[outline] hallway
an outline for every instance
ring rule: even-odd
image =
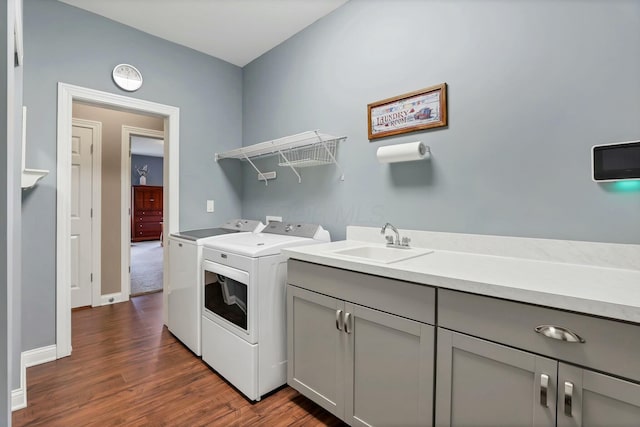
[[[130,279],[131,285],[130,292],[131,296],[135,296],[147,293],[162,291],[163,285],[163,249],[159,240],[150,240],[152,241],[131,242],[131,268]]]
[[[289,387],[284,387],[260,402],[252,404],[174,338],[162,324],[162,293],[155,293],[133,298],[129,302],[72,312],[73,353],[68,357],[27,369],[28,395],[28,407],[13,413],[13,426],[276,426],[341,426],[340,421]]]

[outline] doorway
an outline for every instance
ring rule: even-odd
[[[56,263],[56,345],[57,359],[71,354],[71,244],[69,236],[71,235],[71,157],[72,109],[74,101],[120,110],[161,117],[164,122],[164,140],[163,185],[165,189],[165,196],[163,200],[163,222],[164,234],[178,231],[179,220],[178,216],[179,112],[178,108],[105,92],[59,83],[58,88],[57,174],[57,229],[56,248],[57,252]],[[98,306],[118,302],[115,297],[102,293]],[[163,297],[164,324],[167,320],[166,292]],[[163,265],[164,274],[163,287],[166,287],[167,267],[166,256]],[[121,301],[129,300],[129,293],[120,291]],[[128,150],[123,150],[122,156],[128,156]],[[128,281],[124,281],[122,286],[128,287]],[[129,214],[127,205],[126,210],[127,218]]]
[[[129,128],[122,130],[126,141],[127,134],[130,147],[130,154],[129,168],[131,172],[130,183],[131,205],[130,272],[130,297],[151,293],[163,291],[163,214],[163,170],[164,144],[163,135],[150,130]]]

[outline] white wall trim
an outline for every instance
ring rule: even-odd
[[[56,340],[57,358],[71,355],[71,333],[70,274],[70,242],[67,237],[70,233],[71,145],[72,105],[74,100],[87,102],[107,107],[131,111],[156,114],[165,118],[165,156],[164,161],[165,179],[164,218],[165,234],[177,232],[179,225],[179,169],[179,108],[171,106],[58,82],[57,147],[57,166],[56,253]],[[165,256],[164,269],[164,287],[166,290],[168,274],[167,268],[168,264]],[[167,292],[164,292],[164,321],[167,322]]]
[[[26,390],[22,387],[24,387],[24,381],[21,381],[22,386],[18,389],[16,389],[11,391],[11,410],[14,411],[22,409],[27,407],[27,403]]]
[[[25,368],[27,368],[45,363],[56,360],[56,345],[51,345],[22,352],[22,360],[24,363]]]
[[[114,293],[102,295],[101,294],[99,306],[109,305],[117,303],[127,301],[129,297],[121,292],[117,292],[119,293]]]
[[[130,285],[130,273],[129,268],[130,264],[131,220],[131,157],[130,144],[131,136],[144,136],[153,138],[166,139],[165,131],[160,131],[124,125],[122,126],[121,147],[121,163],[122,167],[121,182],[122,186],[121,193],[121,205],[122,209],[121,226],[121,240],[122,244],[121,249],[121,275],[122,291],[128,301],[131,292]],[[164,155],[166,158],[166,144],[162,143],[165,151]],[[165,175],[163,170],[163,181],[166,180]],[[163,201],[166,197],[163,194]],[[165,181],[162,186],[166,185]]]
[[[11,410],[14,411],[25,408],[27,405],[27,388],[26,379],[25,352],[21,353],[20,368],[20,387],[17,389],[11,391]]]
[[[11,397],[12,411],[14,411],[25,408],[27,404],[26,368],[34,366],[56,360],[57,353],[55,345],[52,345],[21,352],[20,375],[20,386],[18,389],[12,390]]]
[[[102,174],[101,172],[102,166],[102,123],[97,121],[73,118],[71,123],[75,126],[88,128],[92,130],[92,142],[93,146],[92,161],[92,208],[93,212],[92,223],[92,261],[91,272],[93,273],[92,290],[92,306],[95,307],[99,305],[101,290],[101,203]]]

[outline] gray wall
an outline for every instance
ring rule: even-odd
[[[243,145],[312,129],[349,137],[338,149],[338,158],[347,175],[342,183],[334,166],[302,169],[302,185],[289,170],[277,167],[273,159],[258,162],[266,170],[278,169],[278,178],[265,188],[249,165],[244,166],[243,216],[283,215],[285,219],[318,222],[327,225],[334,239],[344,238],[346,224],[381,226],[385,221],[410,229],[640,244],[640,192],[618,192],[615,186],[598,184],[590,180],[590,147],[595,144],[640,139],[640,1],[501,1],[375,1],[353,0],[244,68],[243,119]],[[449,127],[368,142],[366,104],[444,82],[449,84]],[[379,165],[374,154],[379,146],[421,140],[432,148],[432,161]]]
[[[23,308],[22,349],[26,350],[55,344],[55,300],[56,130],[57,83],[62,82],[180,107],[180,228],[202,228],[219,224],[227,219],[240,216],[241,176],[239,169],[217,167],[213,159],[214,152],[239,147],[242,136],[241,116],[242,70],[236,66],[177,45],[59,2],[47,0],[25,0],[25,52],[24,98],[29,110],[27,163],[34,168],[51,169],[51,173],[32,191],[23,198],[23,253],[26,260],[38,260],[38,269],[26,262],[23,271]],[[136,93],[125,93],[116,88],[111,79],[111,71],[115,65],[123,62],[134,64],[144,74],[144,86]],[[216,199],[216,213],[207,215],[204,208],[206,199]]]
[[[131,162],[131,181],[132,185],[138,185],[140,177],[136,169],[136,166],[142,168],[145,164],[148,165],[148,173],[146,176],[146,185],[159,186],[163,186],[163,158],[143,155],[132,155]]]

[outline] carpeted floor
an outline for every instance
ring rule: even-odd
[[[131,243],[131,295],[147,293],[162,290],[163,284],[163,249],[160,245],[160,241],[148,241],[144,242],[139,242]]]

